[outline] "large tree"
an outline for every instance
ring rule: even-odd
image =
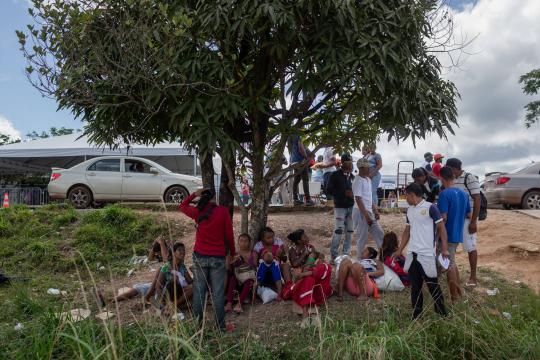
[[[27,70],[30,79],[39,90],[57,100],[60,108],[69,109],[86,123],[85,131],[96,143],[180,141],[206,157],[216,152],[222,157],[224,171],[232,194],[239,200],[235,185],[237,164],[247,164],[253,180],[253,203],[243,210],[244,217],[251,211],[250,233],[255,234],[266,221],[270,195],[278,184],[272,181],[282,173],[305,164],[295,164],[282,170],[282,158],[290,135],[297,134],[309,143],[359,147],[361,140],[371,140],[380,132],[397,139],[422,138],[431,131],[444,138],[456,120],[456,90],[453,84],[440,78],[440,64],[428,45],[441,42],[432,19],[442,19],[435,14],[443,9],[437,0],[290,1],[286,0],[200,1],[174,0],[93,0],[55,1],[33,0],[35,24],[28,27],[28,33],[17,32],[23,51],[29,62]]]
[[[528,95],[538,95],[540,88],[540,68],[531,71],[528,73],[521,76],[519,82],[523,84],[523,92]],[[540,99],[538,100],[532,101],[525,106],[525,108],[527,111],[525,120],[525,124],[527,128],[531,127],[536,122],[540,121]]]

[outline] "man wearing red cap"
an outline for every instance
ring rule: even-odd
[[[432,171],[435,176],[440,179],[440,171],[442,167],[442,162],[444,158],[444,156],[438,153],[434,155],[434,163],[432,166]]]

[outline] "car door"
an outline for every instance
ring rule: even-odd
[[[118,158],[112,158],[110,159],[102,159],[98,160],[88,167],[86,171],[86,179],[91,189],[96,200],[120,200],[122,192],[122,174],[120,165],[122,160]]]
[[[124,161],[124,167],[122,187],[122,199],[131,201],[136,200],[157,200],[161,199],[162,176],[160,173],[156,174],[150,172],[151,165],[148,163],[138,159],[132,159],[126,158]]]

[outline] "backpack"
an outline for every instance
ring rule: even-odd
[[[486,198],[482,191],[480,191],[480,209],[478,217],[478,220],[482,221],[486,219],[487,217],[487,207],[488,203]],[[464,184],[470,196],[472,197],[471,191],[469,189],[467,181],[470,174],[471,173],[467,173],[464,180]]]

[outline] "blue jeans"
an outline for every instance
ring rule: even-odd
[[[348,255],[350,250],[352,235],[354,231],[352,215],[353,207],[349,208],[334,208],[334,219],[335,223],[334,228],[334,233],[332,238],[331,247],[331,255],[334,260],[339,254],[339,250],[341,239],[343,234],[345,234],[345,242],[344,240],[342,255]]]
[[[373,205],[374,203],[377,207],[378,205],[378,199],[377,190],[381,182],[382,176],[379,172],[371,179],[372,191]]]
[[[225,329],[225,281],[227,273],[225,265],[225,257],[215,257],[205,256],[193,253],[194,274],[193,291],[193,310],[194,316],[197,322],[201,322],[204,317],[204,313],[207,291],[211,289],[212,302],[218,327],[223,330]]]

